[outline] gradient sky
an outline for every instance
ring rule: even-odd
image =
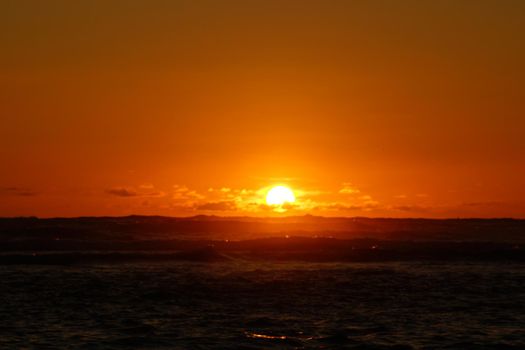
[[[166,215],[276,215],[261,203],[267,187],[284,183],[295,190],[298,201],[285,213],[341,216],[440,217],[525,217],[525,1],[416,0],[296,1],[286,0],[188,1],[78,1],[2,0],[0,4],[0,216],[31,215],[52,216],[151,214]]]

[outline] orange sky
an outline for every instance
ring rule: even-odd
[[[262,204],[265,189],[275,184],[285,184],[296,190],[297,202],[285,213],[342,216],[439,217],[525,217],[525,1],[511,1],[375,1],[243,1],[53,1],[6,0],[0,3],[0,216],[30,215],[50,216],[153,214],[164,215],[277,215]]]

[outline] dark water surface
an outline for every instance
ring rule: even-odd
[[[525,265],[520,263],[368,263],[275,263],[238,261],[194,263],[185,262],[90,265],[69,267],[51,266],[0,266],[0,348],[24,348],[119,349],[123,348],[208,349],[234,348],[239,349],[328,349],[495,348],[525,348]]]

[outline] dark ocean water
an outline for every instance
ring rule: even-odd
[[[51,266],[0,266],[0,348],[138,349],[143,348],[166,349],[400,349],[525,348],[525,265],[521,263],[367,263],[268,263],[237,261],[198,263],[181,262],[90,265],[69,267]]]

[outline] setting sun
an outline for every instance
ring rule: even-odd
[[[283,186],[276,186],[272,188],[268,192],[266,196],[266,203],[269,205],[278,206],[282,205],[286,203],[291,203],[295,202],[295,196],[293,192],[290,188]]]

